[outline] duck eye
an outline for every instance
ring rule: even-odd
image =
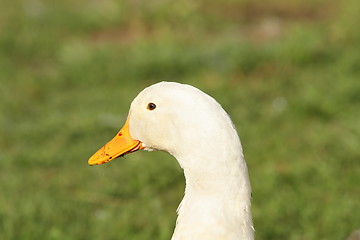
[[[147,107],[147,109],[152,111],[153,110],[157,107],[156,106],[154,103],[149,103]]]

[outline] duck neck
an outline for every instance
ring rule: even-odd
[[[183,166],[186,183],[185,195],[178,209],[178,217],[175,231],[172,240],[195,239],[219,239],[226,240],[230,239],[234,240],[239,239],[253,239],[253,232],[252,219],[250,209],[251,189],[246,165],[239,140],[238,145],[230,149],[220,149],[216,154],[205,151],[206,155],[194,157],[192,153],[193,159],[182,159],[178,162],[191,163]],[[193,164],[196,162],[205,164]]]

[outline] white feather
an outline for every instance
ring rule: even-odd
[[[251,190],[246,163],[244,158],[240,141],[231,119],[219,104],[211,97],[199,90],[191,86],[177,83],[162,82],[144,89],[132,102],[129,114],[129,126],[131,136],[135,139],[141,141],[146,150],[160,150],[168,152],[176,158],[183,169],[186,180],[185,195],[178,209],[178,220],[171,240],[253,240],[253,230],[250,208]],[[156,103],[156,108],[151,111],[147,108],[148,103]]]

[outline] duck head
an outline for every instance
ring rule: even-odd
[[[222,108],[213,98],[194,87],[188,85],[170,82],[161,82],[144,89],[134,100],[131,105],[126,123],[113,139],[100,149],[87,161],[91,165],[103,164],[123,155],[134,152],[141,149],[150,150],[158,150],[165,151],[177,158],[181,166],[186,165],[185,159],[187,155],[196,156],[203,150],[208,154],[224,145],[229,137],[225,130],[220,129],[234,128],[228,116]],[[193,162],[190,166],[194,166]],[[236,130],[235,133],[237,139]]]

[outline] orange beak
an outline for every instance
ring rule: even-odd
[[[129,130],[129,118],[123,127],[114,138],[105,145],[94,154],[88,161],[88,165],[99,165],[108,162],[114,159],[122,156],[126,154],[134,152],[138,150],[143,149],[142,143],[138,140],[134,140],[130,135]]]

